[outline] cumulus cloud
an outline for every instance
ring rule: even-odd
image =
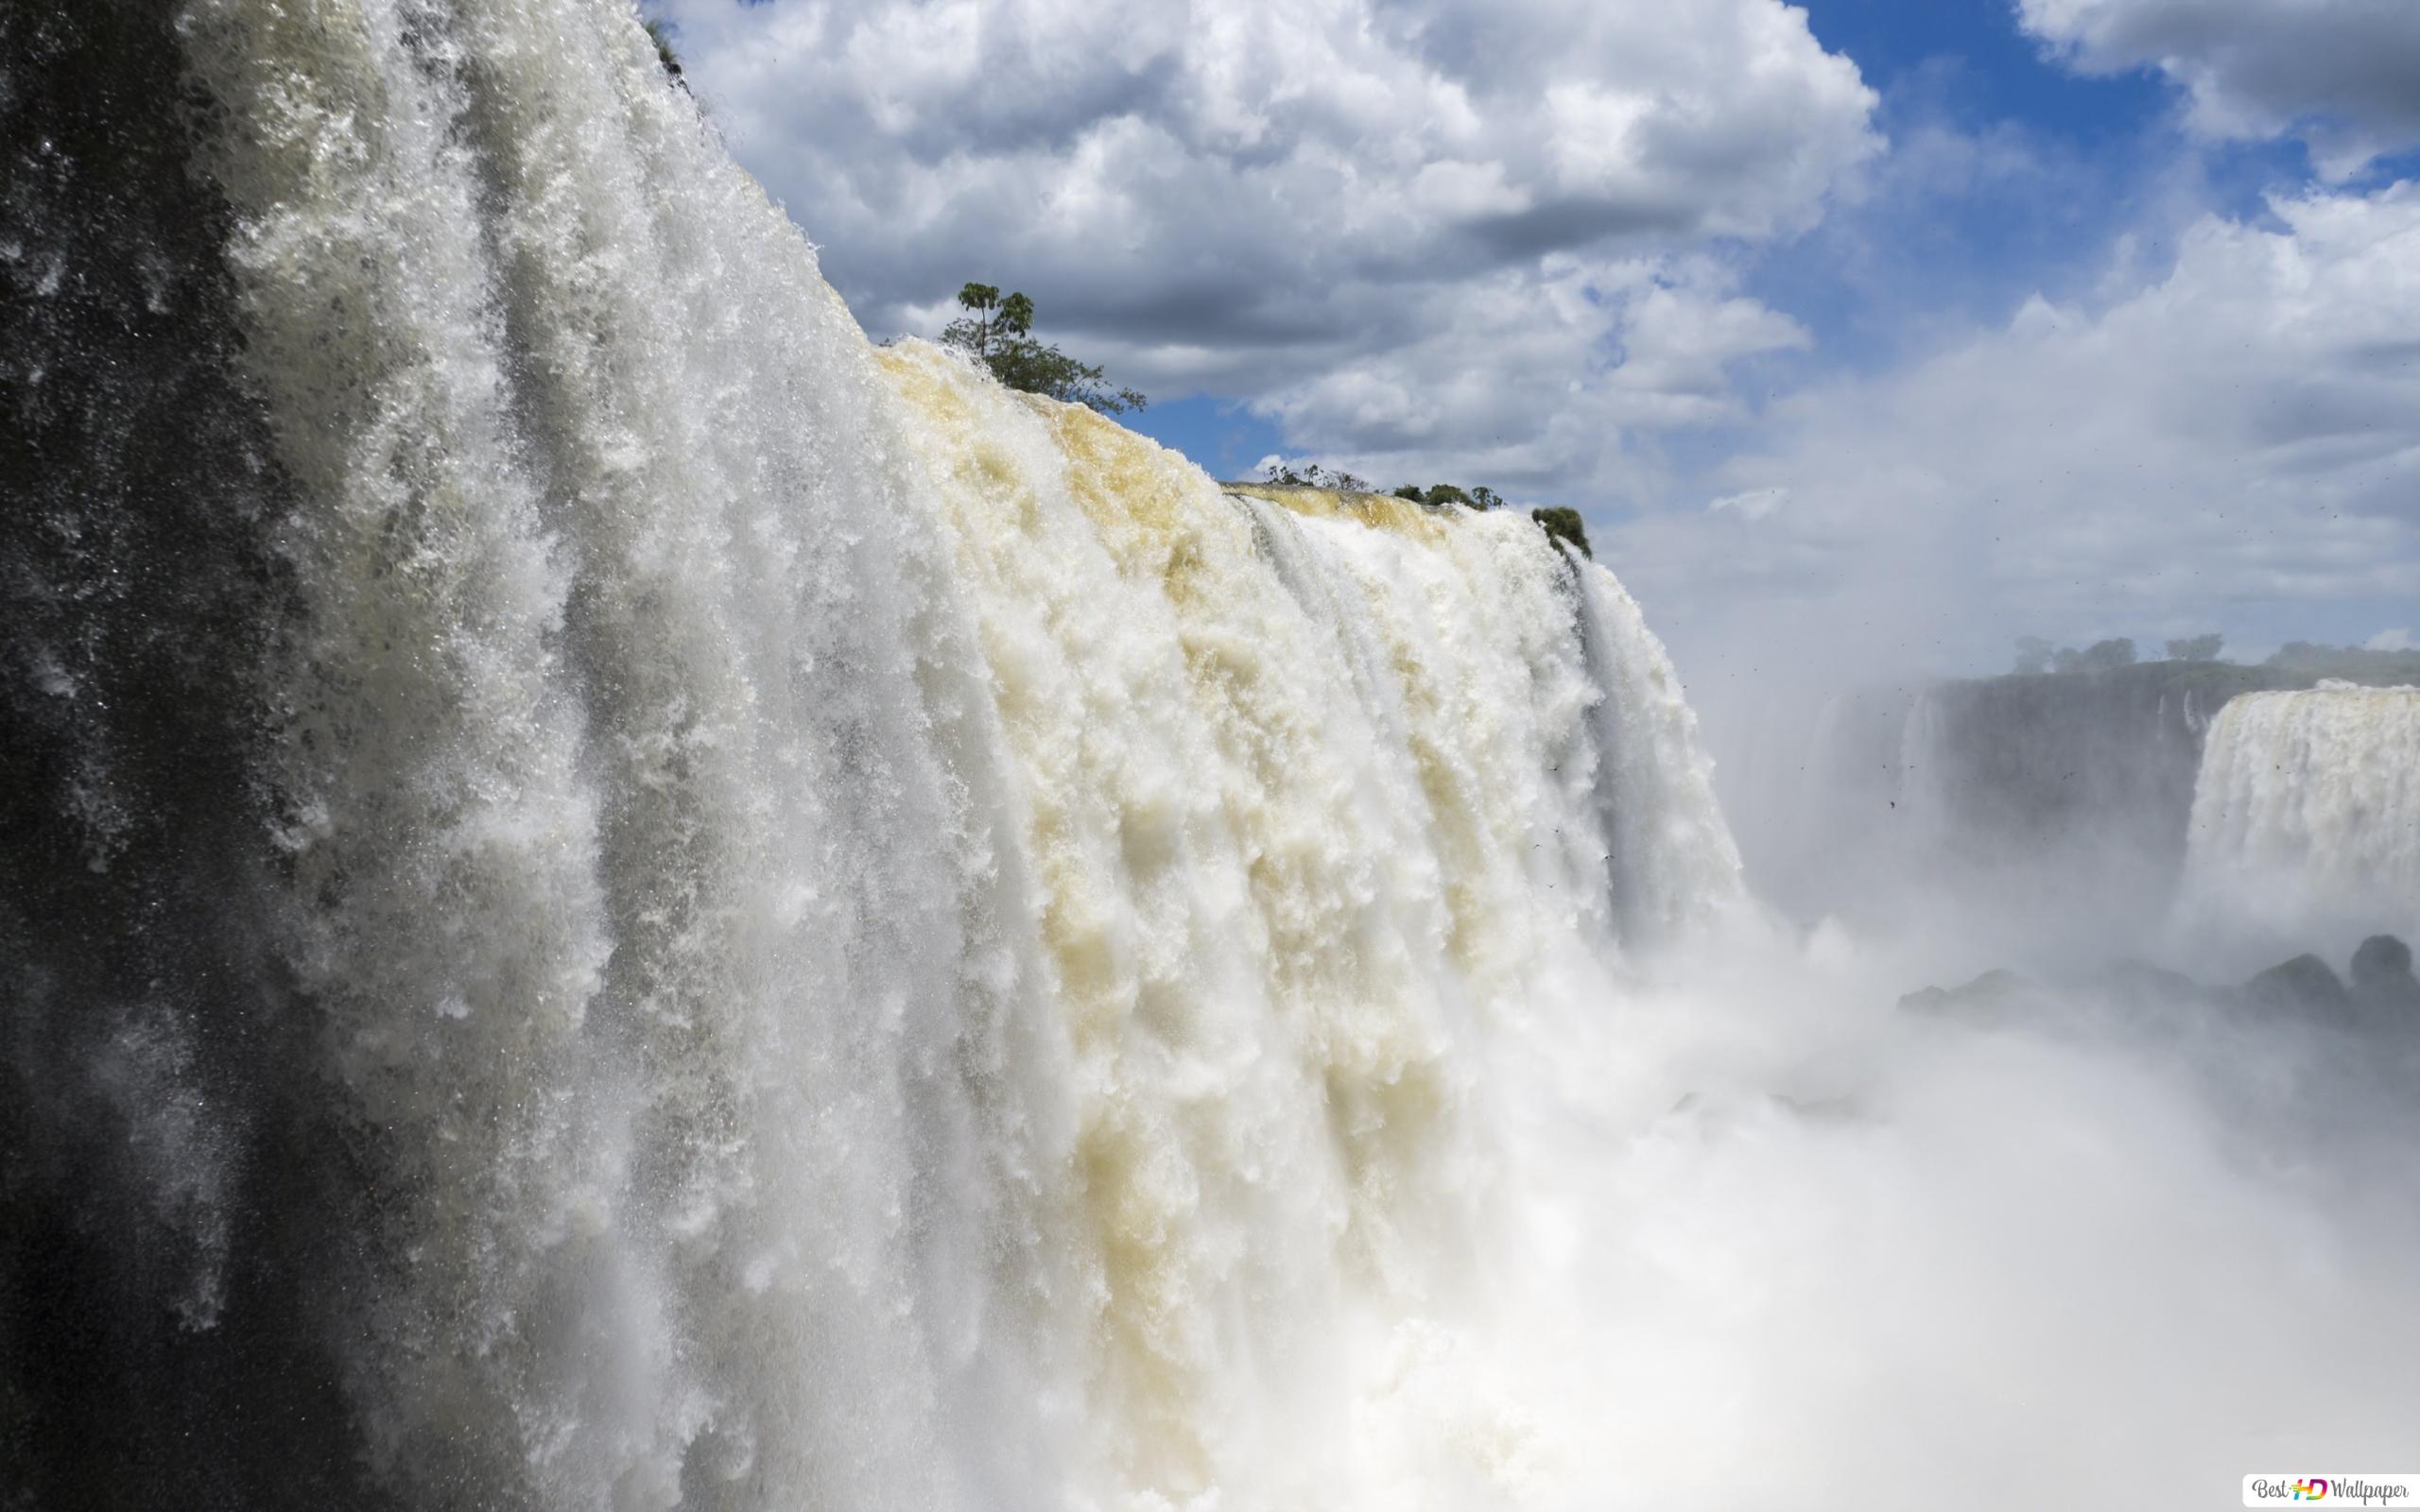
[[[1714,498],[1706,506],[1708,512],[1730,511],[1748,521],[1763,520],[1772,514],[1787,500],[1789,490],[1779,487],[1767,487]]]
[[[1820,381],[1778,406],[1761,446],[1710,469],[1702,509],[1635,519],[1613,534],[1627,571],[1675,620],[1772,612],[1839,628],[1850,656],[1992,662],[2017,629],[2080,642],[2109,634],[2172,635],[2219,627],[2278,640],[2333,624],[2349,640],[2420,596],[2420,183],[2360,194],[2316,191],[2273,201],[2260,218],[2203,215],[2186,232],[2171,267],[2088,301],[2029,301],[2009,321],[1878,378]],[[1786,488],[1788,507],[1756,510],[1737,501]]]
[[[1994,662],[2011,634],[2361,638],[2420,594],[2419,190],[2308,189],[2248,216],[2178,209],[2171,187],[2145,194],[2003,122],[1969,130],[1916,112],[1885,155],[1874,94],[1776,0],[1156,0],[1117,8],[1057,0],[646,0],[672,22],[691,79],[736,152],[822,246],[825,269],[874,335],[939,330],[960,281],[1000,282],[1036,296],[1045,334],[1164,400],[1197,392],[1239,401],[1272,425],[1284,450],[1386,482],[1455,480],[1588,508],[1599,539],[1681,646],[1721,633],[1807,644],[1815,624],[1875,657]],[[2202,140],[2298,132],[2338,174],[2420,137],[2420,0],[2016,0],[2016,21],[2078,71],[2162,70],[2185,86]],[[1836,331],[1845,303],[1889,367],[1857,376],[1778,301]],[[2121,212],[2078,235],[2072,202],[2099,195],[2152,218],[2093,267]],[[1979,330],[1908,293],[1973,263],[1989,266],[1952,288]]]
[[[1660,433],[1740,419],[1742,406],[1733,391],[1734,368],[1762,354],[1805,348],[1810,338],[1797,322],[1733,291],[1728,272],[1692,258],[1606,262],[1555,253],[1533,267],[1503,269],[1468,282],[1431,301],[1426,323],[1383,352],[1339,352],[1254,403],[1290,437],[1310,438],[1363,475],[1417,478],[1463,477],[1544,496],[1600,496],[1656,488],[1666,471],[1652,444]]]
[[[2073,65],[2095,74],[2155,67],[2188,90],[2191,124],[2215,138],[2248,139],[2294,132],[2308,140],[2324,173],[2342,179],[2382,153],[2420,144],[2420,7],[2410,0],[2018,0],[2020,22]]]
[[[1740,296],[1701,253],[1794,234],[1816,221],[1841,176],[1880,147],[1868,121],[1875,102],[1852,63],[1817,44],[1802,12],[1774,0],[1152,0],[1112,8],[1067,0],[804,0],[745,8],[723,0],[649,0],[672,23],[690,75],[735,151],[822,246],[826,271],[873,334],[937,331],[958,284],[973,277],[1023,288],[1038,300],[1045,332],[1158,396],[1207,392],[1254,401],[1293,444],[1350,461],[1572,489],[1623,451],[1617,429],[1697,423],[1729,415],[1727,364],[1805,341],[1795,323]]]

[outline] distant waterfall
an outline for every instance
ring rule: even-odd
[[[0,734],[0,952],[9,1052],[0,1106],[0,1504],[271,1506],[882,1508],[1354,1504],[1347,1331],[1487,1290],[1485,1232],[1502,1176],[1493,1065],[1547,1000],[1608,1013],[1638,957],[1744,907],[1738,863],[1675,674],[1621,586],[1522,519],[1304,491],[1240,494],[1093,413],[1006,391],[937,349],[866,342],[799,233],[734,164],[624,7],[600,0],[102,0],[36,22],[9,9],[0,110],[53,112],[57,162],[10,167],[9,325],[0,335],[39,485],[3,524],[7,721]]]
[[[1940,695],[1932,689],[1919,689],[1910,702],[1899,741],[1897,768],[1899,825],[1914,834],[1917,844],[1941,845],[1951,828],[1954,814],[1946,768],[1952,759]]]
[[[2323,683],[2316,691],[2252,693],[2226,703],[2210,730],[2194,798],[2180,919],[2187,928],[2216,936],[2247,929],[2283,940],[2346,946],[2367,929],[2420,934],[2420,690]]]

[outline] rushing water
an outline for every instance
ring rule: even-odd
[[[610,1509],[1543,1512],[1669,1503],[2038,1507],[2112,1485],[2152,1505],[2213,1504],[2264,1461],[2391,1463],[2420,1416],[2413,1035],[2089,990],[1894,1011],[1909,968],[1827,926],[1793,939],[1753,904],[1675,673],[1619,582],[1518,518],[1304,490],[1230,488],[1092,413],[1010,392],[921,342],[874,349],[617,0],[0,0],[0,1508]],[[2195,854],[2334,885],[2346,866],[2411,898],[2411,695],[2230,703],[2212,734]],[[1912,765],[1927,825],[1971,799],[1945,706],[1868,743],[1864,789]]]
[[[2187,931],[2215,938],[2250,933],[2271,951],[2283,939],[2346,947],[2369,930],[2420,934],[2420,690],[2325,683],[2315,691],[2251,693],[2226,703],[2210,730],[2194,796],[2180,920]]]
[[[871,348],[784,215],[736,169],[624,9],[585,0],[195,0],[171,10],[126,0],[75,18],[8,8],[12,128],[49,133],[14,164],[12,377],[46,481],[11,525],[9,950],[11,1247],[0,1433],[35,1445],[19,1494],[118,1504],[937,1508],[1178,1502],[1340,1506],[1372,1486],[1343,1442],[1395,1335],[1507,1283],[1486,1238],[1506,1199],[1504,1063],[1536,1053],[1544,1005],[1601,1004],[1656,949],[1745,911],[1737,862],[1669,663],[1613,576],[1557,549],[1527,520],[1305,492],[1246,496],[1091,413],[1006,392],[931,347]]]

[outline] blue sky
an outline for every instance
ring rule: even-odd
[[[2080,276],[2125,228],[2129,202],[2175,149],[2169,110],[2173,90],[2148,68],[2111,77],[2087,77],[2055,65],[2001,6],[1958,0],[1815,0],[1805,7],[1816,41],[1853,59],[1880,98],[1875,119],[1893,138],[1925,128],[2021,135],[2062,170],[2023,184],[1979,182],[1892,199],[1865,213],[1838,213],[1805,237],[1757,260],[1748,282],[1759,298],[1797,318],[1815,334],[1825,363],[1873,365],[1897,354],[1933,320],[2002,318],[2037,287]],[[1286,449],[1277,426],[1236,397],[1195,395],[1162,403],[1126,421],[1226,477],[1244,476],[1259,458]],[[2298,145],[2265,147],[2238,175],[2256,205],[2258,187],[2307,172]]]
[[[2174,90],[2148,68],[2101,78],[2058,67],[2006,8],[1978,0],[1814,0],[1805,7],[1815,41],[1852,59],[1879,96],[1876,123],[1893,138],[1924,128],[2019,134],[2063,170],[2027,184],[1979,183],[1886,202],[1866,214],[1838,213],[1805,238],[1758,260],[1749,283],[1758,296],[1797,318],[1816,334],[1826,362],[1874,363],[1896,353],[1930,318],[2003,317],[2035,288],[2077,276],[2123,230],[2129,201],[2176,148],[2169,113]],[[1230,477],[1284,445],[1276,427],[1232,397],[1188,396],[1132,418],[1129,423]],[[2299,145],[2267,146],[2232,175],[2251,206],[2263,187],[2308,172]]]
[[[1148,0],[1111,9],[1061,0],[647,0],[674,27],[699,94],[736,153],[821,247],[826,272],[874,336],[936,333],[969,277],[1031,292],[1045,335],[1155,397],[1131,423],[1229,477],[1273,455],[1348,468],[1376,482],[1487,482],[1518,502],[1572,504],[1688,666],[1737,665],[1785,644],[1843,663],[1984,668],[2018,635],[2157,640],[2217,629],[2253,654],[2289,638],[2395,644],[2420,622],[2420,0]]]

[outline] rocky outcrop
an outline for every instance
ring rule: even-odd
[[[2368,1014],[2420,1028],[2420,980],[2414,977],[2411,947],[2392,935],[2377,935],[2363,941],[2353,956],[2350,969],[2352,999]]]
[[[1900,997],[1898,1006],[1904,1010],[1942,1014],[1996,1014],[2042,990],[2036,984],[2006,969],[1995,969],[1957,988],[1930,986]]]
[[[1900,997],[1898,1006],[1910,1012],[1980,1020],[1999,1019],[2050,1005],[2096,1005],[2110,1009],[2199,1005],[2214,1011],[2235,1009],[2351,1029],[2390,1028],[2420,1030],[2420,978],[2415,978],[2410,946],[2392,935],[2367,938],[2351,958],[2349,981],[2315,954],[2304,954],[2278,964],[2234,987],[2211,986],[2145,962],[2122,961],[2074,982],[2062,992],[2004,970],[1992,970],[1957,988],[1930,986]]]
[[[2242,1001],[2257,1008],[2284,1011],[2314,1011],[2339,1016],[2351,1006],[2351,994],[2331,968],[2315,954],[2304,954],[2256,974],[2238,990]]]

